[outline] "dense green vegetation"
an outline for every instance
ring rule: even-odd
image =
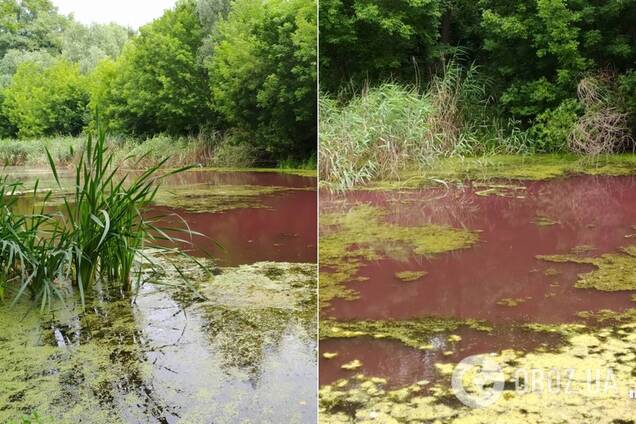
[[[126,292],[138,287],[143,269],[140,259],[146,258],[143,248],[164,249],[156,242],[169,241],[174,245],[179,239],[167,234],[167,230],[196,234],[186,229],[158,227],[161,216],[148,216],[145,209],[153,200],[163,178],[181,172],[183,168],[160,172],[167,159],[146,167],[137,177],[122,173],[106,143],[104,128],[98,126],[96,140],[89,136],[76,164],[73,190],[62,186],[53,157],[46,152],[59,191],[70,190],[64,194],[63,205],[59,213],[49,213],[47,208],[52,192],[40,193],[37,181],[35,187],[27,193],[23,182],[10,182],[7,176],[0,177],[0,301],[9,293],[15,302],[27,293],[44,308],[55,298],[63,300],[67,288],[76,289],[83,305],[87,294],[100,282],[102,291],[109,284],[115,284]],[[31,204],[31,210],[26,214],[18,207],[18,203],[25,200]],[[138,156],[136,161],[144,161],[144,156]],[[152,261],[148,261],[148,266],[156,268]]]
[[[25,140],[24,145],[35,139],[76,136],[95,125],[91,118],[98,109],[110,133],[118,138],[143,140],[161,135],[189,140],[207,160],[217,152],[231,151],[241,158],[249,157],[252,162],[305,162],[315,155],[316,121],[316,30],[315,3],[309,0],[276,0],[265,2],[254,0],[180,0],[161,17],[141,28],[138,33],[114,24],[85,26],[58,12],[50,0],[5,0],[0,6],[0,109],[0,138]]]
[[[633,23],[636,18],[636,3],[617,0],[604,1],[576,0],[526,0],[510,3],[497,0],[463,1],[429,0],[384,2],[372,0],[324,0],[320,3],[321,135],[321,169],[326,178],[343,181],[345,173],[350,182],[372,178],[396,167],[379,165],[380,158],[390,158],[395,164],[428,163],[433,155],[468,155],[494,152],[518,153],[571,152],[589,154],[631,151],[636,123],[636,32]]]

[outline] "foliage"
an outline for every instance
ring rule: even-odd
[[[440,56],[437,42],[443,6],[440,0],[401,0],[389,2],[364,0],[323,0],[319,2],[320,14],[321,81],[326,90],[338,90],[338,83],[346,83],[351,80],[359,84],[361,80],[367,79],[374,81],[406,74],[412,79],[418,70],[417,65],[427,66]]]
[[[48,69],[31,62],[26,62],[19,65],[17,71],[8,87],[3,92],[3,114],[11,125],[17,130],[17,135],[22,138],[46,135],[63,134],[77,135],[81,132],[85,122],[86,109],[89,99],[85,86],[84,79],[79,72],[78,66],[61,59]]]
[[[0,29],[0,57],[3,57],[8,50],[15,49],[26,51],[32,51],[43,49],[52,52],[58,51],[61,45],[61,40],[60,36],[68,23],[68,18],[58,14],[56,8],[50,0],[3,0],[0,4]]]
[[[132,34],[130,30],[114,23],[106,24],[93,24],[89,26],[85,26],[76,22],[71,22],[62,34],[61,47],[61,51],[62,57],[71,62],[78,63],[82,73],[88,73],[96,67],[99,62],[107,58],[112,59],[117,59],[121,53],[126,42]]]
[[[201,123],[207,122],[210,118],[208,89],[205,69],[197,59],[197,53],[204,35],[193,1],[180,1],[174,9],[166,11],[162,17],[141,28],[140,35],[124,48],[115,76],[101,81],[106,86],[95,89],[104,95],[100,101],[104,103],[103,114],[112,129],[122,133],[141,135],[148,135],[166,131],[171,134],[182,134],[195,132]]]
[[[634,34],[631,23],[636,16],[636,4],[617,0],[602,2],[553,0],[525,1],[510,3],[493,0],[483,0],[479,3],[483,11],[481,25],[483,32],[484,61],[488,68],[497,77],[499,87],[502,91],[501,99],[503,107],[517,117],[529,121],[547,110],[556,108],[566,99],[575,97],[577,83],[587,71],[610,66],[623,70],[632,65],[636,57],[636,47],[633,42]]]
[[[242,153],[241,164],[257,160],[264,164],[285,160],[304,161],[315,153],[316,121],[316,30],[315,2],[308,0],[278,0],[267,2],[244,0],[234,3],[229,0],[180,0],[159,18],[140,29],[139,33],[115,24],[95,24],[87,26],[59,13],[50,0],[7,0],[0,4],[0,115],[0,137],[30,139],[43,136],[76,135],[84,129],[95,129],[95,123],[86,118],[99,109],[110,132],[132,138],[152,138],[163,133],[173,138],[194,136],[209,129],[221,139],[232,139],[219,153]]]
[[[563,152],[567,150],[567,140],[583,108],[578,101],[573,99],[567,99],[554,109],[549,109],[539,114],[533,127],[530,132],[534,139],[533,151],[546,153],[553,152]]]
[[[266,2],[251,0],[239,0],[234,3],[227,20],[218,24],[213,55],[208,62],[213,106],[225,119],[229,125],[246,131],[246,142],[253,143],[270,153],[274,157],[305,157],[315,149],[316,123],[316,93],[315,89],[316,69],[315,6],[313,2],[304,0],[277,0]]]

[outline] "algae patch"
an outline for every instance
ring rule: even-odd
[[[320,301],[323,306],[335,298],[354,299],[358,296],[356,292],[345,287],[344,283],[353,280],[363,262],[382,258],[403,259],[413,255],[430,256],[472,246],[478,239],[477,233],[469,230],[452,228],[433,224],[414,227],[399,226],[384,221],[388,211],[368,204],[361,204],[353,207],[344,213],[338,212],[325,213],[321,215],[321,231],[320,254],[321,267],[320,278]]]
[[[482,331],[489,331],[493,329],[482,321],[470,320],[458,320],[450,318],[443,318],[431,317],[414,320],[359,321],[346,321],[322,320],[320,324],[320,339],[333,338],[341,338],[364,337],[384,338],[396,340],[412,348],[421,349],[427,346],[427,339],[436,334],[450,332],[462,327]]]
[[[155,203],[159,205],[182,209],[191,212],[199,213],[203,212],[216,213],[238,208],[265,208],[263,197],[288,191],[301,190],[313,190],[313,188],[298,188],[258,185],[228,185],[206,184],[196,184],[189,186],[176,186],[164,188],[157,193]]]
[[[537,256],[538,259],[558,263],[572,262],[582,264],[587,264],[595,266],[598,269],[591,272],[579,274],[575,287],[580,288],[592,288],[597,290],[606,291],[636,290],[636,246],[628,246],[621,249],[621,253],[610,253],[604,254],[599,257],[583,257],[576,255],[543,255]]]
[[[374,190],[412,189],[436,185],[439,181],[452,182],[459,182],[467,180],[479,181],[502,180],[545,180],[574,175],[608,175],[612,176],[631,175],[636,173],[636,155],[632,154],[612,155],[603,155],[593,158],[568,154],[540,154],[536,155],[496,155],[476,157],[458,157],[442,158],[421,169],[410,169],[402,171],[398,179],[372,182],[360,189]],[[511,195],[518,190],[491,190],[486,187],[484,195],[500,195],[507,191],[506,196]]]
[[[448,381],[456,366],[452,363],[435,363],[436,371],[443,376],[425,391],[420,384],[413,384],[390,390],[386,380],[361,374],[321,387],[319,410],[323,424],[369,422],[394,423],[449,422],[466,424],[474,423],[540,422],[550,424],[569,422],[628,423],[633,421],[633,401],[626,395],[633,385],[634,361],[636,357],[636,336],[633,332],[636,322],[616,328],[602,328],[584,333],[570,334],[565,345],[553,352],[522,353],[511,350],[504,350],[488,357],[499,365],[505,379],[502,396],[486,408],[470,408],[457,401]],[[480,373],[470,372],[465,374],[464,387],[471,393],[480,389],[473,385]],[[594,377],[590,386],[589,370],[599,370],[599,386],[595,386]],[[560,378],[553,373],[561,371]]]

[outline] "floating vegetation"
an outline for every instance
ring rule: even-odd
[[[357,298],[357,293],[345,287],[344,283],[352,280],[363,262],[387,257],[392,258],[403,258],[413,255],[429,256],[472,246],[478,239],[477,232],[437,225],[428,225],[413,227],[401,226],[385,222],[384,218],[388,211],[366,204],[362,204],[353,207],[345,213],[326,213],[321,215],[321,225],[323,229],[320,242],[320,258],[321,262],[320,283],[320,293],[321,305],[325,305],[334,298],[353,299]]]
[[[560,224],[560,221],[550,217],[543,215],[537,215],[533,221],[533,223],[537,225],[538,226],[550,226],[558,224]]]
[[[272,396],[272,388],[265,385],[257,389],[262,374],[297,365],[280,362],[290,358],[279,353],[292,337],[307,347],[305,366],[311,370],[316,337],[315,313],[316,309],[316,265],[267,262],[215,270],[215,275],[208,275],[193,261],[179,258],[179,272],[167,262],[154,268],[166,270],[159,275],[146,266],[144,276],[144,288],[132,307],[129,299],[115,299],[104,294],[104,299],[92,299],[85,311],[69,297],[66,309],[55,303],[52,314],[37,314],[25,300],[13,308],[0,305],[0,324],[5,330],[0,338],[0,406],[0,423],[36,410],[57,422],[85,422],[100,423],[119,422],[130,416],[160,421],[167,417],[188,417],[187,422],[202,422],[201,417],[216,417],[222,422],[235,422],[239,414],[253,410],[243,403],[246,396]],[[276,390],[303,391],[309,403],[315,395],[305,381],[298,383],[279,381]],[[183,272],[194,281],[198,291],[217,296],[207,299],[175,284]],[[156,251],[148,251],[145,256],[157,262],[163,261]],[[229,410],[213,409],[224,398]],[[190,391],[188,378],[194,378],[195,392]],[[264,304],[257,304],[256,299],[268,299]],[[282,295],[283,291],[291,293],[286,300]],[[236,298],[235,291],[241,292],[242,299]],[[262,412],[257,405],[254,417]],[[227,401],[228,392],[234,398]],[[177,404],[185,409],[173,409]],[[181,375],[182,370],[193,374]]]
[[[363,422],[401,423],[442,421],[467,423],[480,422],[541,422],[554,424],[563,422],[563,417],[580,417],[585,420],[608,423],[631,422],[633,415],[633,407],[625,395],[633,384],[633,367],[631,362],[636,356],[636,336],[633,331],[636,325],[632,322],[616,329],[604,328],[589,332],[573,332],[568,334],[567,343],[555,351],[527,353],[505,350],[489,357],[499,365],[505,378],[504,391],[499,399],[487,408],[471,408],[448,400],[455,399],[449,385],[449,378],[455,368],[455,364],[435,363],[437,371],[444,377],[424,390],[421,384],[414,384],[390,390],[386,380],[360,374],[350,379],[342,379],[321,387],[319,410],[322,423]],[[548,392],[548,381],[537,381],[555,370],[563,370],[562,378],[557,381],[559,392]],[[589,370],[600,370],[599,391],[589,387]],[[466,373],[464,387],[472,387],[471,380],[480,373]],[[520,369],[529,371],[520,377],[516,372]],[[541,374],[532,375],[529,370],[541,370]],[[520,381],[521,389],[515,390]]]
[[[362,367],[362,362],[356,359],[342,365],[341,368],[346,370],[351,371],[358,369]]]
[[[440,180],[447,183],[469,181],[490,181],[494,180],[500,185],[502,180],[547,180],[574,175],[608,175],[612,176],[631,175],[636,173],[636,155],[631,154],[615,155],[602,155],[592,158],[574,155],[550,154],[537,154],[533,155],[496,155],[481,157],[457,157],[441,158],[433,162],[423,169],[416,168],[402,171],[396,179],[375,181],[356,189],[379,190],[412,189],[437,185]]]
[[[337,357],[338,355],[338,353],[336,352],[324,352],[322,356],[326,359],[333,359]]]
[[[427,272],[423,271],[403,271],[399,272],[395,272],[395,277],[404,282],[410,282],[419,280],[427,274]]]
[[[536,257],[542,260],[559,263],[571,262],[576,263],[593,265],[599,269],[591,272],[579,274],[575,287],[580,288],[592,288],[597,290],[606,291],[636,290],[636,246],[628,246],[621,249],[621,253],[608,253],[598,257],[583,257],[575,255],[541,255]]]
[[[488,332],[493,329],[484,322],[473,320],[460,320],[431,317],[426,319],[408,320],[366,321],[345,321],[323,320],[320,324],[320,339],[333,338],[341,338],[364,337],[384,338],[396,340],[407,346],[419,349],[430,348],[427,343],[428,339],[435,334],[451,332],[459,328],[470,328],[475,330]]]
[[[503,306],[514,307],[519,305],[525,302],[531,298],[527,297],[525,298],[503,298],[496,302],[499,305]]]
[[[268,207],[263,203],[263,197],[289,191],[306,190],[314,190],[310,187],[304,188],[283,187],[260,185],[232,185],[199,184],[188,187],[171,187],[160,190],[154,200],[156,204],[177,208],[196,213],[216,213],[234,209],[251,208],[264,208]]]

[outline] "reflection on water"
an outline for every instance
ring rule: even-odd
[[[113,299],[104,293],[101,300],[95,300],[85,313],[78,313],[76,308],[59,308],[42,316],[24,306],[16,308],[0,306],[0,322],[7,330],[0,337],[0,422],[34,412],[59,422],[204,423],[303,423],[316,421],[315,265],[316,251],[316,205],[315,178],[271,173],[193,171],[168,179],[169,186],[174,189],[190,185],[222,185],[270,186],[296,188],[256,196],[265,207],[239,207],[216,213],[186,213],[181,209],[162,206],[153,207],[148,213],[180,213],[192,229],[209,237],[196,239],[192,250],[199,256],[210,250],[219,266],[234,266],[262,261],[277,261],[267,265],[265,274],[239,274],[247,281],[265,281],[270,290],[259,295],[258,290],[250,287],[254,299],[271,297],[271,290],[290,292],[284,284],[291,284],[301,298],[244,306],[221,301],[221,296],[198,302],[183,294],[149,280],[134,299]],[[201,290],[216,282],[202,279],[195,282]],[[221,275],[231,274],[237,268],[222,268]],[[23,199],[22,208],[30,210],[31,200]],[[211,240],[221,244],[224,250],[218,250]],[[223,293],[217,283],[216,293]],[[227,285],[228,293],[236,288]]]

